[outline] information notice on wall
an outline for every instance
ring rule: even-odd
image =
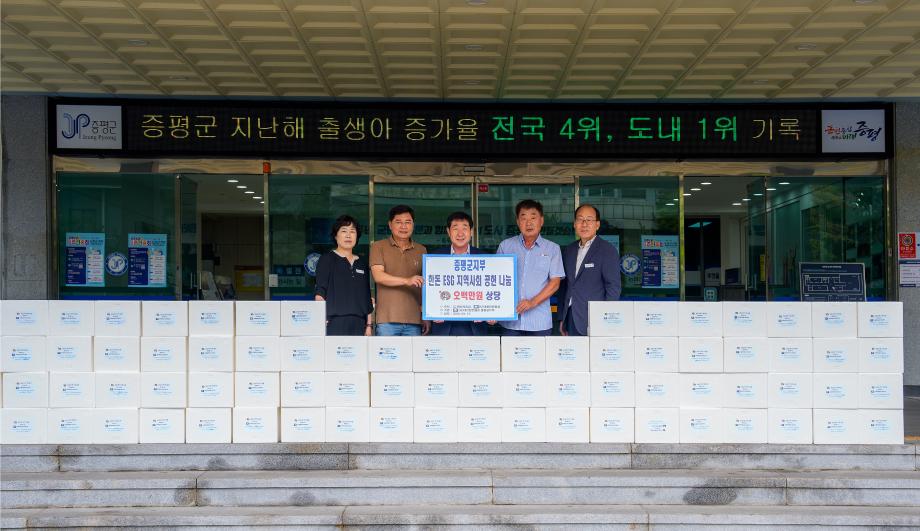
[[[517,319],[516,307],[517,302],[516,257],[512,255],[425,255],[423,259],[423,277],[425,281],[422,291],[423,320],[486,320],[509,321]]]
[[[128,285],[132,287],[161,288],[167,286],[167,234],[154,234],[132,233],[129,237],[128,250],[129,274]]]
[[[900,287],[920,287],[920,232],[902,232],[898,234],[898,250],[899,284]]]
[[[816,263],[802,262],[800,267],[801,300],[807,302],[857,302],[866,300],[865,287],[865,266],[861,263]]]
[[[680,249],[679,236],[673,235],[656,236],[650,235],[641,235],[642,263],[642,288],[648,288],[679,289],[679,256]]]
[[[77,287],[104,287],[105,233],[84,233],[65,233],[65,285]]]

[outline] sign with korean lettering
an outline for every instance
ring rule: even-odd
[[[167,286],[167,244],[168,236],[164,234],[151,234],[131,233],[128,237],[128,249],[129,253],[128,260],[129,277],[128,286],[133,287],[158,288]]]
[[[117,105],[58,105],[55,114],[56,123],[54,128],[55,138],[53,145],[59,148],[97,150],[120,150],[122,146],[122,107]]]
[[[820,158],[830,151],[822,149],[822,113],[839,108],[831,104],[791,104],[647,105],[542,103],[411,103],[293,102],[283,105],[273,102],[236,101],[119,100],[124,123],[122,155],[164,155],[291,156],[312,158],[473,159],[538,158],[542,159],[695,158]],[[882,158],[889,153],[890,136],[880,135],[871,144],[883,147],[881,152],[854,145],[854,157]],[[881,104],[851,105],[850,112],[871,112],[883,121],[890,119],[890,106]],[[79,147],[57,144],[57,153],[79,152]],[[842,151],[833,150],[833,158],[847,153],[846,142]],[[52,100],[60,107],[72,100]]]
[[[65,236],[65,286],[92,287],[104,287],[105,233],[73,233],[67,232]]]
[[[865,289],[865,266],[861,263],[817,263],[803,262],[799,264],[800,284],[801,288],[800,299],[806,302],[857,302],[866,300]]]
[[[886,151],[886,112],[882,109],[864,109],[862,110],[823,110],[821,114],[822,126],[822,152],[827,153],[852,153],[856,152],[873,153],[882,153]]]
[[[516,257],[512,255],[425,255],[423,259],[423,271],[424,285],[422,289],[423,320],[489,320],[508,321],[517,319],[516,308],[517,302]]]

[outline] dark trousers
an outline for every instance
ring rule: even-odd
[[[471,322],[465,321],[447,321],[443,323],[432,323],[431,328],[431,335],[438,336],[474,336],[479,335],[473,326]]]
[[[510,329],[503,329],[502,335],[507,336],[548,336],[552,335],[552,329],[533,331],[516,330]]]
[[[568,313],[567,313],[564,324],[564,328],[566,332],[569,336],[582,336],[583,334],[576,330],[572,318],[572,312],[570,308]]]
[[[332,336],[364,336],[366,327],[367,317],[346,315],[347,316],[329,316],[327,322],[327,335]]]

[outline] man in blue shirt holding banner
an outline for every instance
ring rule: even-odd
[[[507,239],[500,243],[496,254],[511,254],[517,256],[517,265],[518,301],[516,309],[519,316],[518,320],[500,322],[506,336],[547,336],[552,334],[552,314],[550,304],[550,298],[557,290],[565,274],[559,245],[544,238],[540,234],[544,223],[543,206],[535,200],[527,199],[518,203],[515,208],[517,224],[521,234]]]

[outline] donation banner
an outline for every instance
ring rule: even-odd
[[[509,321],[517,319],[516,308],[517,302],[516,257],[512,255],[425,255],[423,259],[423,277],[425,281],[422,291],[423,320],[486,320]]]

